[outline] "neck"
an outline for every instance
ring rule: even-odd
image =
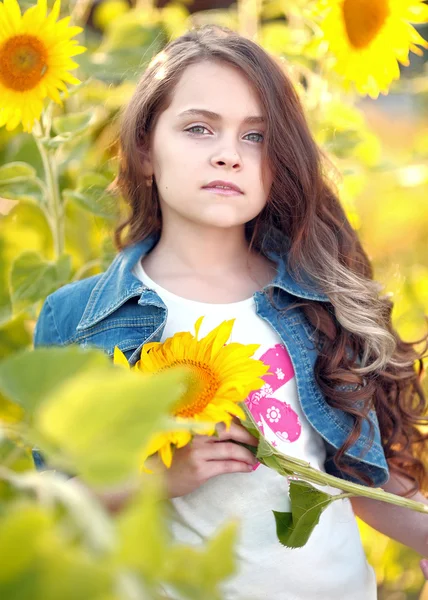
[[[159,241],[151,253],[151,261],[161,261],[168,264],[169,268],[204,274],[209,270],[212,274],[244,268],[248,265],[249,255],[248,244],[245,237],[245,226],[226,228],[209,228],[192,223],[188,223],[184,226],[173,228],[164,223]]]

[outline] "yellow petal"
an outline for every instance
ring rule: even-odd
[[[3,4],[5,11],[5,15],[9,23],[13,30],[13,31],[18,32],[20,27],[21,21],[21,13],[19,5],[16,0],[4,0]]]
[[[119,365],[128,369],[130,369],[130,366],[128,361],[126,357],[122,352],[116,345],[114,349],[113,359],[113,363]]]
[[[171,448],[171,444],[168,442],[163,445],[160,450],[160,455],[163,462],[167,468],[170,468],[172,461],[172,456],[173,456]]]
[[[200,316],[202,317],[199,317],[195,324],[195,337],[197,341],[198,339],[198,338],[200,327],[204,318],[204,316]]]
[[[235,320],[236,319],[231,319],[222,323],[208,334],[201,342],[205,345],[211,345],[211,358],[213,359],[224,346],[230,337]]]

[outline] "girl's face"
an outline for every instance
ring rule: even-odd
[[[272,176],[269,168],[265,174],[265,185],[262,181],[262,146],[264,142],[264,125],[260,118],[263,114],[261,106],[252,88],[238,69],[226,64],[206,61],[189,66],[182,75],[175,89],[172,102],[159,116],[153,132],[150,154],[145,166],[148,174],[154,174],[159,194],[163,221],[178,223],[183,220],[212,227],[228,228],[242,225],[257,216],[265,206],[272,182]],[[202,188],[216,179],[236,184],[243,192],[238,195],[221,195]],[[181,114],[191,109],[200,109],[215,113],[219,116],[199,113]],[[252,121],[245,121],[249,117],[258,117]]]

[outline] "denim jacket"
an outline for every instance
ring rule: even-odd
[[[141,257],[149,252],[158,240],[154,235],[119,252],[105,272],[64,286],[48,296],[44,303],[35,328],[34,341],[35,346],[78,344],[83,347],[96,346],[112,357],[115,345],[119,347],[133,366],[138,360],[143,344],[153,341],[160,341],[167,317],[167,308],[159,296],[133,275],[132,269]],[[254,295],[257,315],[268,322],[278,335],[288,351],[294,368],[299,398],[305,416],[324,441],[327,454],[325,465],[326,472],[351,481],[359,482],[335,467],[332,456],[348,437],[353,425],[352,417],[339,409],[330,406],[321,392],[314,376],[314,367],[317,351],[313,342],[313,327],[298,307],[283,313],[270,303],[266,291],[273,285],[275,302],[280,309],[302,299],[327,302],[329,298],[306,279],[308,286],[296,281],[287,271],[285,261],[273,251],[267,253],[277,266],[276,278]],[[368,415],[373,423],[375,435],[371,448],[363,455],[368,443],[369,424],[364,420],[361,435],[345,454],[347,461],[370,477],[375,486],[385,483],[390,475],[380,437],[379,423],[376,414],[373,409]],[[37,468],[43,468],[43,459],[35,449],[33,455]]]

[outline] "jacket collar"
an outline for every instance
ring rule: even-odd
[[[132,273],[132,269],[139,259],[150,251],[158,241],[158,236],[154,234],[141,241],[127,247],[122,251],[118,253],[106,271],[102,273],[91,293],[80,321],[77,327],[77,331],[85,330],[99,322],[113,312],[132,297],[139,296],[138,304],[142,305],[148,303],[162,307],[156,295],[148,288]],[[329,301],[329,297],[315,286],[307,276],[302,275],[303,281],[307,283],[307,287],[292,278],[286,267],[286,261],[275,252],[266,250],[266,254],[277,266],[277,276],[263,289],[266,290],[270,287],[276,287],[300,298],[318,301]]]

